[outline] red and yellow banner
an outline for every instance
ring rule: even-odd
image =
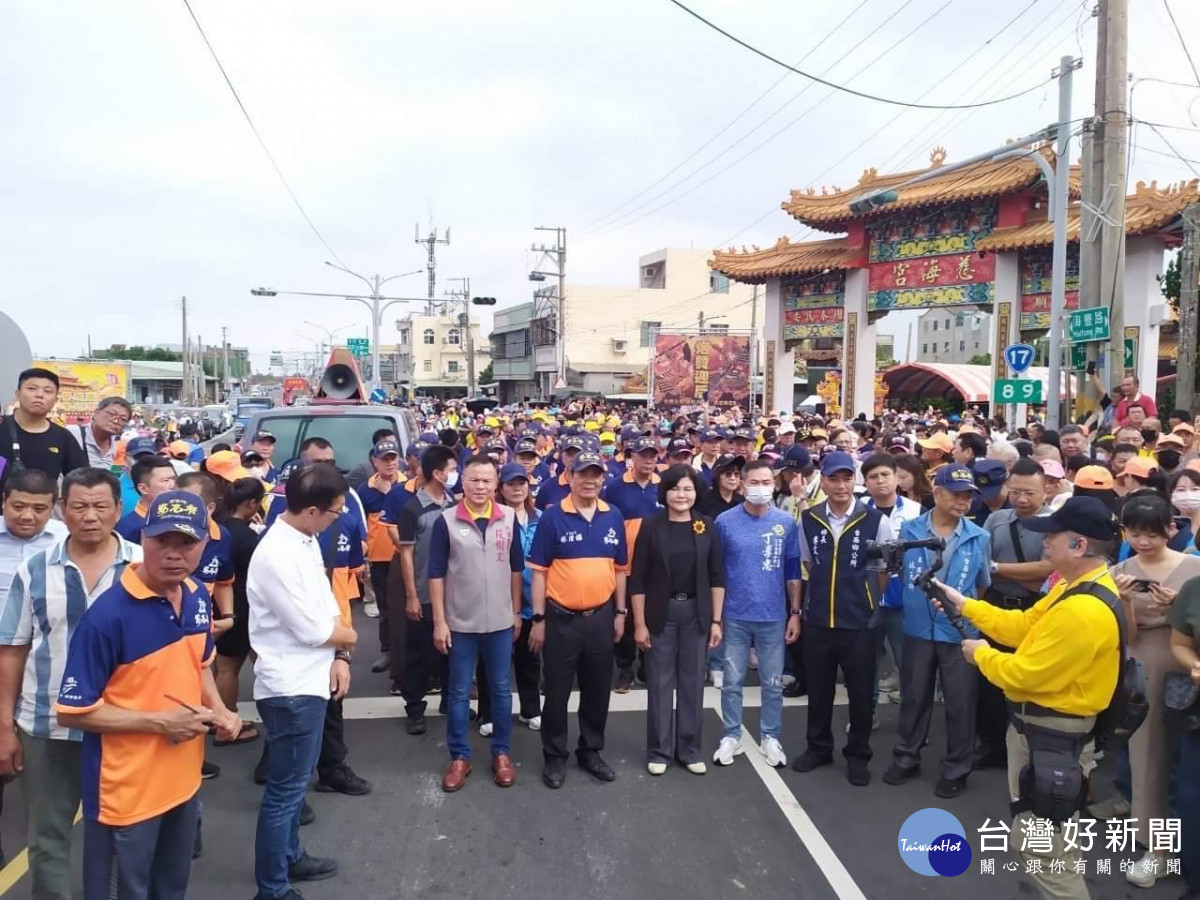
[[[870,264],[869,291],[893,290],[948,286],[994,281],[996,258],[992,253],[981,258],[976,254],[968,253],[958,255]]]
[[[656,339],[654,365],[654,402],[656,406],[670,408],[707,402],[714,406],[726,408],[734,406],[749,408],[749,336],[711,336],[659,333]]]

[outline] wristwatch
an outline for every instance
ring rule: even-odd
[[[629,610],[627,609],[616,609],[615,612],[616,615],[621,615],[623,616],[628,614]]]
[[[791,616],[795,616],[799,617],[801,615],[801,611],[799,610],[791,610],[789,614],[789,618]]]
[[[996,574],[998,570],[998,563],[994,560],[990,562],[990,566],[989,570],[992,575]]]
[[[531,621],[536,624],[544,621],[546,616],[542,613],[533,613],[531,616]]]
[[[337,650],[334,657],[335,661],[340,661],[349,664],[352,660],[351,653],[346,650]]]

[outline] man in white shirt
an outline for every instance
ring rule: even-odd
[[[251,559],[247,581],[250,644],[256,654],[254,697],[271,746],[266,785],[259,813],[255,846],[255,874],[259,899],[272,900],[292,894],[291,882],[329,878],[337,873],[336,861],[314,858],[301,849],[298,837],[300,813],[308,781],[317,762],[328,700],[344,698],[350,684],[349,652],[357,642],[357,633],[343,621],[326,573],[317,536],[332,524],[344,507],[349,486],[334,465],[317,463],[295,471],[286,484],[287,509],[266,533]]]

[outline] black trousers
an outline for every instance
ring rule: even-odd
[[[390,678],[394,684],[402,685],[404,681],[406,653],[406,636],[408,621],[405,611],[406,601],[406,590],[403,582],[402,569],[399,554],[395,554],[389,566],[386,593],[389,613],[386,617],[389,638],[388,645],[390,656]],[[385,618],[382,614],[383,606],[381,602],[381,621]]]
[[[901,707],[897,735],[893,753],[893,762],[904,769],[919,765],[921,748],[928,735],[933,708],[935,685],[939,679],[942,687],[948,746],[940,764],[940,776],[949,779],[965,778],[970,774],[973,760],[977,685],[982,680],[977,670],[964,660],[959,643],[926,640],[905,634],[903,640],[900,670]]]
[[[388,592],[389,588],[389,573],[391,566],[391,561],[377,562],[373,561],[369,564],[371,581],[379,611],[379,616],[377,622],[377,631],[381,653],[388,653],[390,649],[390,637]]]
[[[435,672],[439,672],[443,693],[449,684],[449,666],[448,655],[439,654],[433,642],[433,624],[431,607],[422,607],[423,616],[420,621],[407,621],[405,629],[405,656],[402,685],[402,694],[405,701],[406,714],[411,718],[425,715],[427,704],[424,698],[429,689],[430,679]]]
[[[542,653],[546,690],[541,733],[544,757],[548,761],[568,758],[568,702],[577,677],[580,691],[578,755],[602,751],[612,683],[614,658],[614,604],[610,601],[591,615],[575,615],[547,603],[545,641]]]
[[[321,744],[317,767],[318,777],[323,780],[344,763],[347,755],[347,749],[344,734],[343,700],[330,698],[327,704],[323,727]]]
[[[870,761],[872,754],[870,743],[873,715],[873,688],[875,676],[875,657],[878,639],[877,628],[856,629],[826,628],[805,623],[802,634],[803,658],[808,695],[807,752],[828,756],[833,752],[832,716],[839,666],[842,672],[849,700],[850,733],[843,754],[847,760]]]
[[[517,692],[520,700],[520,716],[526,719],[531,719],[541,715],[541,697],[539,687],[541,671],[541,659],[529,650],[528,639],[533,623],[529,620],[523,620],[520,633],[513,649],[513,662]],[[482,688],[479,692],[478,706],[480,723],[492,723],[492,714],[490,692]],[[482,655],[477,666],[476,683],[481,686],[488,685]]]

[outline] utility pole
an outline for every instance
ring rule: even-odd
[[[1127,132],[1127,68],[1128,0],[1106,0],[1103,57],[1105,61],[1105,99],[1103,111],[1103,189],[1112,197],[1101,230],[1100,288],[1099,305],[1109,307],[1110,339],[1107,372],[1112,397],[1124,376],[1124,337],[1125,221]]]
[[[1185,409],[1194,415],[1200,408],[1195,390],[1198,325],[1197,317],[1200,313],[1200,283],[1200,202],[1188,206],[1182,214],[1184,235],[1179,260],[1180,295],[1179,300],[1179,349],[1175,407]]]
[[[750,385],[750,401],[748,413],[753,413],[755,402],[754,382],[757,374],[758,364],[758,335],[757,326],[759,285],[755,284],[752,291],[752,307],[749,381]],[[762,407],[765,413],[765,395]]]
[[[223,387],[227,396],[231,390],[231,384],[229,366],[229,357],[228,353],[229,347],[227,339],[227,326],[222,326],[221,331],[222,335],[223,371]]]
[[[1053,229],[1054,239],[1052,252],[1050,338],[1047,409],[1047,428],[1057,430],[1063,420],[1062,387],[1062,341],[1064,329],[1067,237],[1067,203],[1068,197],[1072,73],[1082,62],[1064,55],[1057,73],[1059,80],[1059,108],[1056,141],[1055,176],[1051,185],[1050,207],[1053,215]]]
[[[1105,212],[1107,191],[1104,175],[1105,143],[1105,121],[1107,78],[1105,51],[1107,44],[1107,16],[1108,0],[1099,0],[1094,13],[1097,20],[1097,44],[1093,118],[1083,123],[1081,176],[1082,184],[1082,202],[1080,206],[1079,281],[1080,309],[1100,307],[1102,273],[1100,234],[1101,220],[1095,211]],[[1089,377],[1080,372],[1076,392],[1079,397],[1087,396],[1098,405],[1099,400]],[[1093,364],[1103,357],[1103,347],[1090,342],[1087,346],[1087,363]]]
[[[459,319],[460,327],[465,334],[461,334],[467,358],[467,398],[473,397],[476,393],[475,351],[470,318],[471,295],[469,277],[447,279],[461,283],[462,290],[447,292],[448,296],[462,301],[463,311]]]
[[[428,302],[426,308],[426,315],[433,315],[433,311],[436,288],[436,248],[437,244],[450,245],[450,230],[448,226],[442,238],[438,238],[438,232],[431,222],[429,234],[422,239],[419,232],[420,228],[419,223],[414,227],[415,243],[426,245],[427,251]]]
[[[180,402],[187,403],[189,388],[189,371],[188,367],[189,351],[187,320],[187,303],[186,296],[182,296],[182,322],[181,369]]]
[[[566,387],[566,249],[566,227],[536,226],[535,231],[555,232],[555,245],[551,247],[544,244],[534,244],[531,248],[532,252],[541,254],[537,268],[531,273],[531,277],[538,276],[556,275],[558,280],[558,288],[556,318],[556,377],[550,393]],[[541,264],[548,256],[555,262],[555,270],[551,272],[539,271]]]
[[[204,368],[204,348],[202,337],[198,334],[196,339],[195,352],[192,359],[195,397],[198,403],[203,403],[206,399],[205,393],[206,383]]]

